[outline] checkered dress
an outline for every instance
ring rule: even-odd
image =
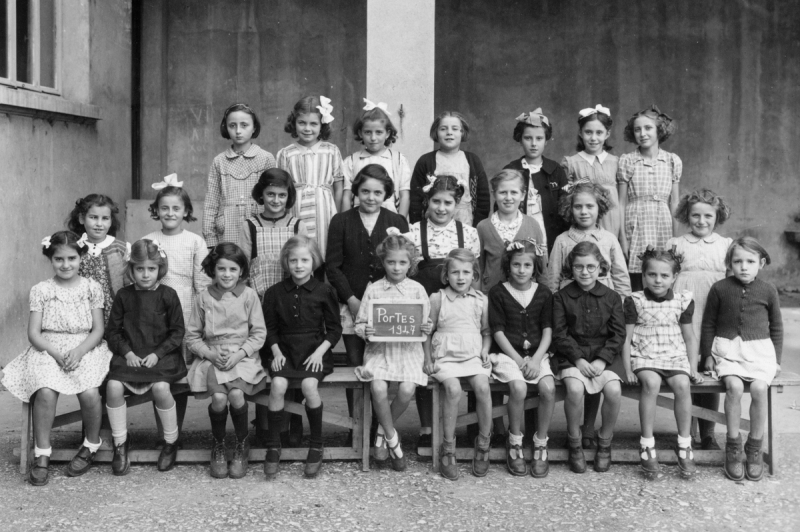
[[[668,239],[672,237],[672,219],[669,204],[669,200],[673,184],[679,182],[682,174],[682,160],[676,155],[660,149],[655,160],[645,159],[638,150],[622,155],[619,160],[617,176],[617,183],[627,183],[628,189],[624,228],[629,244],[629,271],[633,273],[641,273],[641,262],[638,257],[650,245],[663,250]]]
[[[645,369],[658,369],[683,371],[690,375],[691,371],[686,346],[684,342],[679,321],[681,316],[692,302],[692,292],[686,291],[674,294],[674,298],[670,300],[655,301],[647,299],[644,292],[635,292],[630,296],[638,313],[631,344],[631,359],[633,371]]]

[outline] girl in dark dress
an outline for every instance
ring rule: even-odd
[[[323,448],[322,441],[322,417],[323,407],[318,391],[318,382],[333,371],[333,355],[331,349],[340,339],[342,331],[336,290],[313,277],[313,272],[322,264],[322,257],[315,239],[303,236],[295,236],[288,240],[281,251],[281,263],[291,277],[269,288],[264,296],[263,307],[268,336],[261,357],[272,378],[269,403],[268,422],[269,427],[266,458],[264,467],[266,478],[271,479],[277,474],[281,451],[279,427],[281,427],[284,413],[284,396],[290,381],[301,380],[301,388],[306,401],[306,411],[310,427],[309,449],[305,469],[305,477],[314,478],[321,468]]]
[[[112,470],[116,476],[126,475],[130,469],[130,464],[125,397],[126,392],[140,395],[152,389],[156,409],[163,427],[165,443],[158,460],[158,470],[167,471],[174,467],[178,448],[176,444],[179,433],[175,401],[171,393],[170,384],[184,378],[187,373],[181,349],[184,333],[184,320],[179,298],[174,289],[159,283],[168,271],[167,255],[157,242],[144,239],[136,242],[132,247],[128,265],[129,273],[135,283],[118,290],[111,311],[107,331],[107,340],[113,355],[108,376],[106,405],[114,443]]]

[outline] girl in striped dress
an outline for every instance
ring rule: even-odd
[[[337,146],[327,141],[331,133],[330,123],[334,120],[330,99],[323,96],[307,96],[297,102],[288,117],[284,130],[298,141],[280,150],[277,155],[277,166],[287,171],[294,179],[299,196],[292,213],[305,222],[308,230],[308,236],[317,240],[320,250],[324,253],[327,246],[327,234],[331,218],[337,213],[342,201],[343,183],[343,163],[340,151]]]

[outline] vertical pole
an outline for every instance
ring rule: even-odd
[[[142,156],[141,133],[141,107],[142,93],[141,89],[142,57],[142,38],[143,0],[134,0],[132,4],[131,27],[131,42],[132,46],[131,61],[131,157],[132,199],[141,199],[142,183]]]
[[[778,440],[775,425],[773,419],[773,395],[775,392],[775,388],[771,385],[768,389],[768,450],[769,456],[770,474],[773,476],[777,475],[778,453]]]

